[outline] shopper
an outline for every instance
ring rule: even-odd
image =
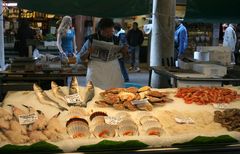
[[[123,79],[121,73],[120,66],[118,61],[118,57],[116,56],[114,60],[108,61],[104,61],[99,59],[95,59],[91,58],[91,54],[93,53],[95,49],[92,46],[93,39],[103,41],[110,44],[118,44],[117,39],[113,34],[113,30],[114,24],[112,19],[104,18],[99,21],[98,26],[97,33],[93,34],[85,43],[82,48],[79,54],[82,62],[88,61],[87,77],[86,75],[86,77],[88,81],[92,81],[94,85],[100,88],[105,89],[117,87],[123,87]],[[120,51],[121,52],[125,55],[127,54],[127,47],[124,46]]]
[[[119,43],[120,46],[125,47],[123,46],[127,45],[127,41],[125,32],[122,28],[122,26],[118,23],[117,23],[114,25],[115,35],[118,39]],[[125,82],[129,82],[129,78],[127,70],[125,66],[125,61],[124,57],[122,57],[118,59],[120,65],[121,71],[122,74]]]
[[[61,57],[71,57],[76,56],[77,51],[75,50],[77,49],[76,45],[75,32],[72,26],[72,18],[69,16],[65,16],[63,17],[57,32],[57,46],[60,52]]]
[[[235,55],[234,55],[236,43],[237,42],[237,38],[235,30],[235,26],[237,25],[234,24],[229,24],[225,31],[223,41],[223,46],[226,47],[230,48],[231,52],[232,52],[231,57],[231,63],[234,64],[235,64]]]
[[[187,30],[185,26],[181,23],[181,19],[177,18],[175,20],[175,31],[174,40],[175,46],[174,59],[176,60],[182,57],[184,53],[188,46],[188,39]]]
[[[23,19],[21,21],[20,19],[20,24],[18,30],[17,30],[15,46],[14,48],[17,50],[18,50],[20,58],[21,57],[26,57],[30,56],[28,54],[28,49],[27,40],[30,39],[34,39],[35,35],[36,35],[36,31],[34,31],[31,27],[30,29],[30,25],[28,21]]]
[[[143,33],[138,27],[138,23],[134,21],[132,29],[128,31],[127,36],[127,40],[129,45],[129,49],[131,54],[131,68],[130,66],[129,70],[133,70],[137,72],[140,72],[139,62],[140,48],[140,47],[144,40]]]

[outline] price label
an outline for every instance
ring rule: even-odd
[[[81,99],[79,95],[80,94],[72,94],[74,95],[69,95],[65,96],[65,98],[68,104],[73,105],[78,103],[78,105],[81,101]]]
[[[108,116],[104,116],[105,122],[107,124],[112,125],[116,125],[120,123],[121,122],[121,118]]]
[[[18,116],[19,122],[22,126],[23,125],[31,124],[35,122],[38,118],[37,113],[34,113],[30,114],[20,115]]]
[[[223,110],[229,108],[229,104],[225,103],[214,103],[213,106],[216,110],[217,109]]]
[[[177,123],[182,124],[194,124],[195,123],[193,119],[191,117],[185,118],[180,118],[176,117],[175,120]]]
[[[132,101],[133,106],[134,105],[147,104],[148,104],[148,100],[147,99],[143,99],[141,100],[136,100]]]

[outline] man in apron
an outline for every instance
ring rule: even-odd
[[[102,89],[105,89],[117,87],[123,87],[123,80],[117,56],[113,59],[108,61],[91,58],[91,54],[96,53],[96,49],[92,46],[93,40],[97,40],[106,42],[114,44],[118,44],[118,39],[113,34],[114,21],[111,19],[104,18],[99,21],[98,26],[98,32],[90,36],[83,46],[79,54],[82,62],[88,62],[87,76],[86,77],[88,81],[90,81],[89,80],[93,82],[94,86],[98,87]],[[127,45],[126,47],[124,46],[119,52],[123,53],[123,55],[127,55]]]

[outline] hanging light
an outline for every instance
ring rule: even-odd
[[[15,3],[4,3],[1,5],[5,6],[10,7],[15,7],[19,4]]]

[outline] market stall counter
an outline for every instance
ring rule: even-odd
[[[240,132],[240,125],[239,121],[240,115],[240,91],[239,87],[199,87],[156,89],[146,86],[139,88],[132,87],[126,88],[113,88],[104,90],[94,86],[90,80],[85,87],[79,87],[76,77],[73,77],[69,87],[65,87],[58,86],[55,82],[51,82],[51,89],[47,90],[43,90],[37,83],[33,85],[33,91],[26,91],[8,92],[0,109],[0,153],[19,152],[23,153],[32,152],[97,152],[95,153],[105,152],[109,153],[115,151],[122,153],[172,153],[176,152],[193,153],[210,152],[214,153],[239,152]]]
[[[151,76],[153,71],[160,76],[164,76],[169,78],[170,80],[171,78],[171,85],[168,86],[176,87],[180,87],[197,86],[223,86],[223,84],[227,82],[228,84],[234,82],[239,84],[240,82],[240,77],[233,77],[231,73],[231,76],[230,74],[223,77],[219,77],[215,76],[211,77],[208,75],[203,74],[192,70],[185,69],[181,69],[177,67],[171,67],[155,66],[151,66],[149,70],[149,83],[147,84],[151,85]]]

